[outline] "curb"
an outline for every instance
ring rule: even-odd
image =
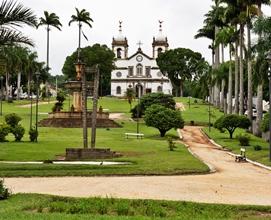
[[[207,137],[208,137],[208,138],[212,144],[213,144],[217,147],[221,148],[222,149],[228,154],[231,156],[236,157],[234,156],[238,155],[230,152],[226,152],[228,151],[220,145],[216,143],[213,139],[209,138],[207,134],[201,129],[200,129],[203,134]],[[258,162],[253,161],[247,158],[246,161],[254,165],[268,170],[271,171],[271,167],[269,166],[267,166]]]

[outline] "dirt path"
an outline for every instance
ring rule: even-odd
[[[54,101],[48,101],[50,102],[46,101],[39,101],[38,106],[43,105],[49,104],[56,103],[55,99]],[[23,105],[19,105],[20,108],[27,108],[31,107],[31,104],[27,104]],[[33,100],[32,106],[36,106],[36,100]]]
[[[185,107],[183,103],[179,102],[177,102],[175,107],[177,108],[175,109],[179,109],[181,111],[185,111]]]
[[[71,177],[49,178],[6,178],[5,182],[14,192],[39,193],[52,194],[66,196],[87,197],[92,196],[151,199],[180,200],[214,203],[243,204],[271,205],[271,172],[247,163],[235,163],[233,157],[210,143],[197,127],[186,127],[182,132],[184,143],[190,145],[190,150],[216,170],[213,174],[202,175],[172,176],[155,176],[143,177],[139,176],[135,177]]]

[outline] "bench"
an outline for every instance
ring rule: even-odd
[[[129,136],[136,136],[137,138],[141,138],[141,140],[144,136],[144,134],[140,133],[125,133],[125,136],[127,140]]]
[[[236,155],[235,157],[235,161],[238,162],[246,161],[246,149],[245,148],[241,148],[240,150],[240,154]]]

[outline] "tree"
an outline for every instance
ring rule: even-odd
[[[229,133],[230,135],[230,139],[234,138],[233,137],[233,134],[236,129],[236,128],[240,128],[247,129],[251,124],[250,120],[247,117],[238,115],[237,114],[233,114],[231,115],[221,116],[215,123],[215,128],[219,129],[220,130],[226,129]]]
[[[94,44],[93,46],[89,46],[81,49],[81,60],[87,65],[85,66],[89,67],[93,66],[99,63],[100,75],[104,76],[100,78],[104,81],[98,83],[100,84],[104,84],[102,85],[104,89],[110,88],[110,85],[111,73],[114,68],[114,64],[113,63],[115,55],[106,45]],[[74,52],[74,53],[66,58],[62,71],[66,78],[66,79],[75,80],[76,78],[75,72],[75,67],[74,62],[75,64],[78,58],[77,56],[77,52]],[[93,76],[89,74],[86,75],[88,81],[89,80],[92,79]]]
[[[180,88],[180,95],[183,96],[183,82],[186,80],[190,80],[195,77],[199,77],[206,69],[208,65],[200,53],[191,50],[186,48],[178,48],[173,50],[169,50],[165,52],[160,54],[156,60],[160,70],[162,71],[163,75],[168,76],[174,86]]]
[[[55,13],[49,13],[48,11],[44,11],[44,18],[42,17],[41,16],[40,21],[37,27],[45,25],[46,26],[47,36],[47,64],[47,69],[49,72],[49,38],[50,26],[54,27],[61,31],[62,24],[60,23],[59,18]]]
[[[81,41],[82,25],[83,23],[87,24],[91,29],[92,27],[91,22],[93,22],[92,18],[90,17],[90,13],[83,9],[80,12],[78,8],[74,8],[76,9],[76,15],[72,15],[71,18],[71,20],[69,22],[69,26],[74,22],[78,22],[79,32],[78,50],[78,58],[80,58]],[[83,32],[84,37],[87,39],[85,36]]]
[[[14,1],[5,0],[1,3],[0,8],[0,44],[1,46],[6,45],[10,45],[16,43],[23,43],[32,46],[34,45],[33,41],[29,38],[23,35],[18,29],[18,27],[23,27],[21,26],[25,24],[32,27],[36,27],[37,21],[36,22],[36,17],[31,9],[23,6],[23,5]]]
[[[125,95],[126,95],[126,97],[130,106],[130,111],[132,107],[132,102],[135,98],[135,93],[134,89],[130,88],[128,88]]]
[[[160,136],[163,137],[165,136],[166,132],[173,128],[177,129],[178,128],[183,128],[184,126],[184,122],[181,115],[181,112],[177,110],[173,110],[160,105],[155,104],[151,106],[146,110],[144,119],[147,126],[154,127],[158,129],[160,133]]]
[[[269,113],[266,113],[264,116],[262,121],[261,122],[261,130],[262,132],[266,132],[269,131]]]
[[[145,95],[140,98],[140,103],[133,108],[131,109],[132,115],[132,117],[137,117],[137,113],[139,110],[139,117],[143,117],[141,116],[144,115],[146,109],[152,105],[154,104],[158,104],[171,109],[175,111],[175,107],[176,103],[172,95],[170,95],[162,93],[150,93]]]

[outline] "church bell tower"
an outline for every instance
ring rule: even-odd
[[[113,37],[112,45],[112,49],[115,54],[115,57],[118,59],[127,59],[128,57],[128,42],[127,38],[122,35],[122,21],[119,21],[119,33],[117,37]]]
[[[153,37],[153,44],[152,42],[153,50],[153,58],[156,59],[161,52],[163,52],[167,51],[169,46],[167,37],[164,36],[162,32],[162,23],[164,22],[159,20],[159,32],[157,36],[155,37]]]

